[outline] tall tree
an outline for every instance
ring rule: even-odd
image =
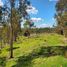
[[[56,4],[56,18],[58,22],[58,27],[62,29],[64,31],[65,26],[66,28],[67,20],[67,0],[59,0]]]
[[[28,18],[28,15],[26,11],[27,7],[30,4],[29,1],[26,0],[19,0],[19,6],[18,6],[19,8],[15,8],[15,3],[16,3],[16,0],[10,0],[10,4],[11,4],[11,17],[10,17],[10,25],[12,26],[10,27],[11,35],[10,35],[10,49],[11,49],[10,58],[12,58],[13,57],[13,37],[15,37],[16,34],[18,33],[17,31],[20,29],[20,19],[22,19],[22,17],[26,19]],[[19,9],[19,10],[18,9]],[[18,11],[17,10],[18,10]],[[19,11],[19,12],[18,12]]]
[[[3,22],[3,29],[5,32],[10,32],[8,33],[9,34],[9,37],[10,38],[9,41],[11,42],[9,44],[10,44],[10,58],[12,58],[13,57],[13,41],[16,40],[16,37],[17,37],[18,33],[21,30],[21,23],[22,21],[21,20],[23,17],[24,19],[29,19],[29,16],[26,11],[28,5],[30,5],[30,2],[28,0],[6,0],[7,2],[4,4],[3,8],[0,7],[0,18],[2,21]],[[8,17],[5,19],[6,16]],[[2,12],[4,12],[3,14]],[[6,20],[8,21],[6,22]],[[5,19],[5,22],[4,19]],[[19,4],[19,5],[18,4]],[[18,5],[18,6],[17,6]],[[6,30],[7,30],[7,31]],[[6,36],[6,35],[5,35]],[[5,39],[5,38],[4,39]],[[8,38],[7,39],[8,39]]]

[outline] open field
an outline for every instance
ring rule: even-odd
[[[65,50],[66,51],[65,47],[66,49],[67,43],[66,38],[63,36],[56,34],[52,34],[54,33],[50,34],[42,34],[34,35],[30,37],[19,36],[19,40],[18,38],[16,43],[14,43],[14,50],[13,48],[14,52],[14,58],[10,59],[9,58],[9,53],[10,55],[9,50],[10,52],[9,46],[7,46],[1,50],[0,51],[0,67],[67,67],[67,60],[64,55]]]

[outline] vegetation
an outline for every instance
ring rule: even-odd
[[[67,28],[67,24],[66,26],[67,22],[67,7],[66,3],[67,1],[65,0],[59,0],[56,5],[56,15],[55,16],[58,22],[58,30],[60,30],[60,32],[63,31],[63,33],[66,37],[67,35],[67,30],[66,32]]]
[[[7,0],[9,4],[9,5],[8,4],[6,5],[5,3],[4,6],[0,6],[0,8],[1,10],[0,10],[0,22],[2,24],[3,27],[2,28],[4,27],[4,24],[5,24],[5,28],[8,26],[8,29],[6,30],[4,29],[5,32],[6,34],[9,35],[9,39],[8,39],[9,41],[8,41],[10,45],[10,49],[11,49],[10,58],[13,58],[13,41],[16,41],[16,37],[18,36],[21,29],[21,25],[20,25],[21,22],[20,21],[23,18],[27,19],[28,18],[28,15],[26,11],[28,5],[30,5],[30,2],[26,0],[23,1],[23,0],[20,1],[20,0],[18,0],[18,4],[19,4],[19,6],[16,6],[16,0]],[[8,18],[6,19],[6,21],[4,21],[5,19],[1,19],[5,17],[8,16]],[[7,32],[9,32],[8,34]],[[3,39],[3,37],[1,39]],[[3,12],[5,12],[3,13]],[[4,17],[3,16],[4,15]],[[10,7],[9,7],[10,6]],[[16,7],[15,6],[16,6]],[[4,35],[4,34],[3,34]],[[6,35],[5,35],[6,36]],[[1,41],[2,41],[2,40]],[[7,42],[6,43],[7,43]]]
[[[14,58],[13,59],[9,59],[9,54],[10,48],[8,46],[4,46],[6,47],[4,48],[0,51],[0,57],[1,61],[0,62],[0,66],[5,65],[3,66],[9,67],[7,66],[12,67],[34,67],[32,66],[37,67],[46,67],[47,64],[49,66],[47,67],[52,67],[53,66],[54,67],[56,64],[56,67],[58,67],[62,65],[64,67],[66,67],[67,63],[67,61],[65,57],[65,53],[66,49],[65,50],[66,47],[64,46],[67,46],[67,42],[64,41],[65,38],[63,36],[55,34],[51,33],[53,34],[47,34],[49,36],[46,36],[46,34],[34,35],[36,36],[30,36],[29,38],[27,37],[21,36],[23,37],[19,36],[19,40],[16,42],[14,42],[14,48],[13,46],[14,54]],[[53,63],[54,62],[56,63]]]
[[[26,10],[29,9],[31,9],[31,4],[29,0],[7,0],[6,2],[5,0],[4,6],[1,6],[0,4],[0,67],[67,67],[67,37],[66,39],[67,33],[67,1],[65,0],[59,0],[56,4],[56,12],[55,17],[58,23],[59,24],[55,27],[51,28],[36,28],[36,25],[35,27],[33,21],[31,21],[30,16],[27,12]],[[22,23],[25,19],[24,25],[23,23],[24,27],[25,28],[21,28],[21,21]],[[59,34],[55,33],[58,32],[57,31],[61,33]],[[6,17],[7,15],[7,19]]]

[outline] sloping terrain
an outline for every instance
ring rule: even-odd
[[[0,67],[67,67],[67,60],[64,55],[64,53],[66,50],[67,42],[65,41],[65,37],[57,34],[52,34],[54,33],[50,34],[40,34],[34,35],[29,37],[19,36],[19,38],[18,38],[16,43],[14,43],[14,49],[13,47],[14,53],[14,58],[10,59],[9,58],[10,51],[9,46],[9,45],[4,48],[0,51]]]

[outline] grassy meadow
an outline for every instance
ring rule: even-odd
[[[14,46],[13,50],[14,54],[14,58],[10,59],[9,57],[10,51],[9,46],[11,45],[7,45],[1,50],[0,51],[0,67],[67,67],[67,60],[65,56],[65,53],[63,53],[67,50],[65,49],[67,45],[67,43],[66,38],[64,36],[56,34],[50,33],[52,34],[40,34],[32,35],[29,37],[19,36],[19,38],[17,38],[17,42],[14,42],[13,48]]]

